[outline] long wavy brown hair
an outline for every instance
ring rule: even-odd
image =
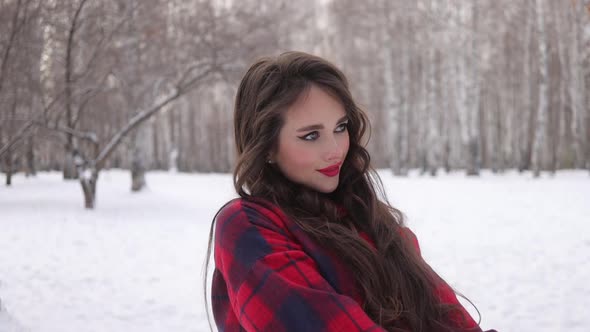
[[[235,140],[238,158],[233,177],[236,192],[245,200],[253,197],[262,198],[274,203],[307,233],[328,249],[338,253],[350,270],[364,297],[363,309],[373,321],[389,331],[408,331],[401,326],[409,327],[411,331],[459,331],[448,319],[450,311],[461,312],[451,305],[441,304],[435,294],[436,283],[443,282],[425,261],[421,259],[411,243],[402,234],[403,214],[388,203],[379,177],[371,167],[369,154],[362,144],[370,125],[365,114],[353,100],[345,75],[331,63],[319,57],[300,52],[286,52],[275,58],[263,58],[252,65],[241,81],[235,100],[234,118]],[[276,149],[285,111],[314,84],[339,100],[347,113],[350,147],[341,169],[339,185],[331,194],[323,194],[295,183],[283,176],[277,166],[266,162],[268,158]],[[375,249],[358,235],[365,231],[374,241]],[[206,266],[207,271],[212,242],[213,222],[210,235]],[[346,207],[346,213],[342,213],[342,207]],[[205,277],[205,295],[207,286]]]

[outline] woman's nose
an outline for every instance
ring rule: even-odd
[[[328,161],[339,161],[342,157],[343,149],[342,142],[340,142],[336,137],[332,137],[327,141],[326,146],[325,159]]]

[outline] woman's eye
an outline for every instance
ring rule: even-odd
[[[319,137],[319,133],[316,131],[315,131],[308,134],[301,137],[299,137],[303,140],[308,141],[314,141]]]
[[[344,123],[340,124],[336,129],[336,132],[343,132],[347,130],[348,124],[349,123]]]

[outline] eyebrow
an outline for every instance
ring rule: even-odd
[[[297,129],[297,132],[302,132],[316,130],[324,129],[324,126],[321,124],[313,124],[315,125],[311,125],[307,126]],[[348,116],[345,115],[345,116],[341,118],[336,122],[339,124],[345,120],[347,120]]]

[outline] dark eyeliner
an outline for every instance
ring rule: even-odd
[[[302,136],[298,136],[298,138],[304,141],[314,141],[319,137],[319,133],[316,131],[312,131],[314,132],[311,132]],[[315,134],[316,136],[315,138],[307,139],[308,136],[312,135]]]
[[[336,132],[343,132],[348,129],[348,121],[346,122],[341,123],[335,128],[344,127],[339,131]]]

